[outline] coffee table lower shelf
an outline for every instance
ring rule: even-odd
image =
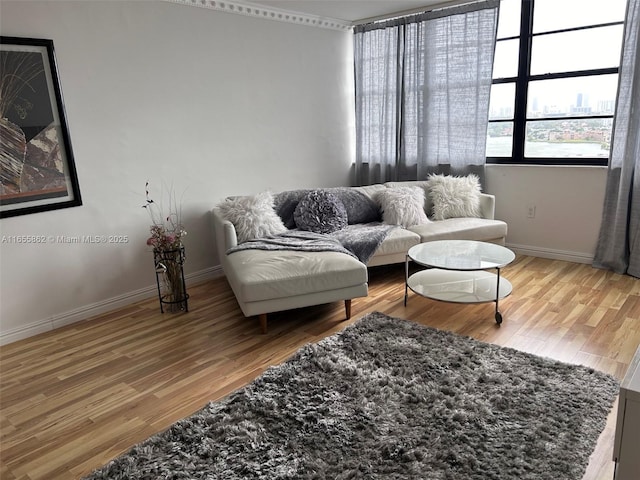
[[[505,298],[512,292],[512,285],[507,279],[500,277],[498,283],[498,275],[487,271],[461,271],[432,268],[414,273],[407,278],[407,287],[414,292],[424,297],[435,300],[457,303],[477,303],[496,302],[496,321],[499,325],[502,321],[502,317],[498,309],[498,300]],[[405,291],[405,306],[408,299]]]

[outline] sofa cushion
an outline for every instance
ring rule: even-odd
[[[384,223],[395,225],[400,225],[406,228],[411,226],[429,222],[424,210],[425,197],[423,189],[418,187],[399,187],[397,188],[389,188],[379,193],[377,198],[381,206]]]
[[[294,218],[296,226],[302,230],[325,234],[337,231],[347,226],[348,222],[347,212],[344,205],[340,199],[330,192],[323,190],[315,190],[306,194],[299,202],[294,212]]]
[[[381,212],[379,204],[370,196],[366,194],[366,190],[362,190],[357,187],[337,187],[325,189],[341,200],[347,212],[348,224],[356,224],[378,222],[381,220]]]
[[[367,280],[366,266],[354,258],[343,253],[330,252],[270,251],[258,250],[245,250],[229,254],[226,259],[228,267],[225,271],[241,302],[261,301],[352,287],[356,285],[366,284]]]
[[[301,189],[299,190],[295,190],[285,191],[274,194],[274,209],[280,217],[287,228],[290,229],[296,228],[294,213],[299,201],[312,190],[306,189]]]
[[[427,181],[429,195],[433,205],[433,220],[443,220],[448,218],[471,217],[480,217],[480,197],[481,189],[478,176],[473,174],[461,177],[438,174],[432,174]]]
[[[419,235],[411,230],[401,228],[397,228],[390,232],[379,247],[374,251],[374,256],[395,254],[400,253],[406,254],[410,248],[420,243],[421,239]]]
[[[252,196],[246,196],[229,198],[218,204],[217,207],[223,217],[234,225],[237,237],[237,242],[240,243],[253,239],[284,233],[287,229],[279,216],[275,213],[273,195],[269,192],[263,192]]]
[[[454,218],[438,221],[434,221],[428,224],[410,227],[409,230],[420,235],[422,242],[448,239],[484,241],[505,238],[507,234],[507,224],[499,220],[491,220],[476,218],[466,217],[464,218]]]
[[[383,184],[373,184],[369,185],[354,187],[349,187],[349,188],[357,191],[364,194],[369,198],[375,201],[378,193],[386,188]]]

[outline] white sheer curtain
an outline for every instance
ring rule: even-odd
[[[397,162],[399,157],[400,109],[402,94],[402,56],[399,50],[401,43],[399,39],[402,32],[399,28],[372,30],[362,34],[356,33],[354,44],[356,95],[356,163],[355,168],[356,184],[361,185],[383,182],[396,179]]]
[[[609,269],[619,273],[626,273],[640,278],[640,63],[638,58],[640,50],[640,0],[629,0],[626,18],[623,50],[619,78],[619,86],[607,180],[605,199],[601,228],[593,264],[595,267]]]
[[[368,184],[394,180],[424,179],[431,172],[462,174],[474,172],[482,178],[485,159],[486,135],[498,12],[499,0],[488,0],[376,24],[363,25],[356,28],[354,43],[356,89],[356,184]]]

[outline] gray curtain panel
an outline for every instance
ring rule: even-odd
[[[629,0],[625,26],[624,42],[619,77],[619,87],[609,163],[603,215],[593,266],[640,277],[640,63],[638,58],[640,50],[640,0]]]
[[[355,181],[358,186],[389,181],[425,179],[429,173],[463,174],[476,173],[482,180],[486,158],[486,136],[498,13],[499,0],[488,0],[383,22],[357,26],[355,30],[354,45],[356,96],[356,152]]]

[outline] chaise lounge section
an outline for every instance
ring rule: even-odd
[[[213,208],[213,223],[218,253],[224,272],[245,317],[258,316],[262,333],[267,333],[267,313],[345,300],[346,317],[351,318],[351,298],[367,296],[368,291],[366,266],[358,260],[340,252],[271,251],[250,249],[230,254],[226,253],[238,244],[236,229],[233,223],[223,218],[218,208]]]

